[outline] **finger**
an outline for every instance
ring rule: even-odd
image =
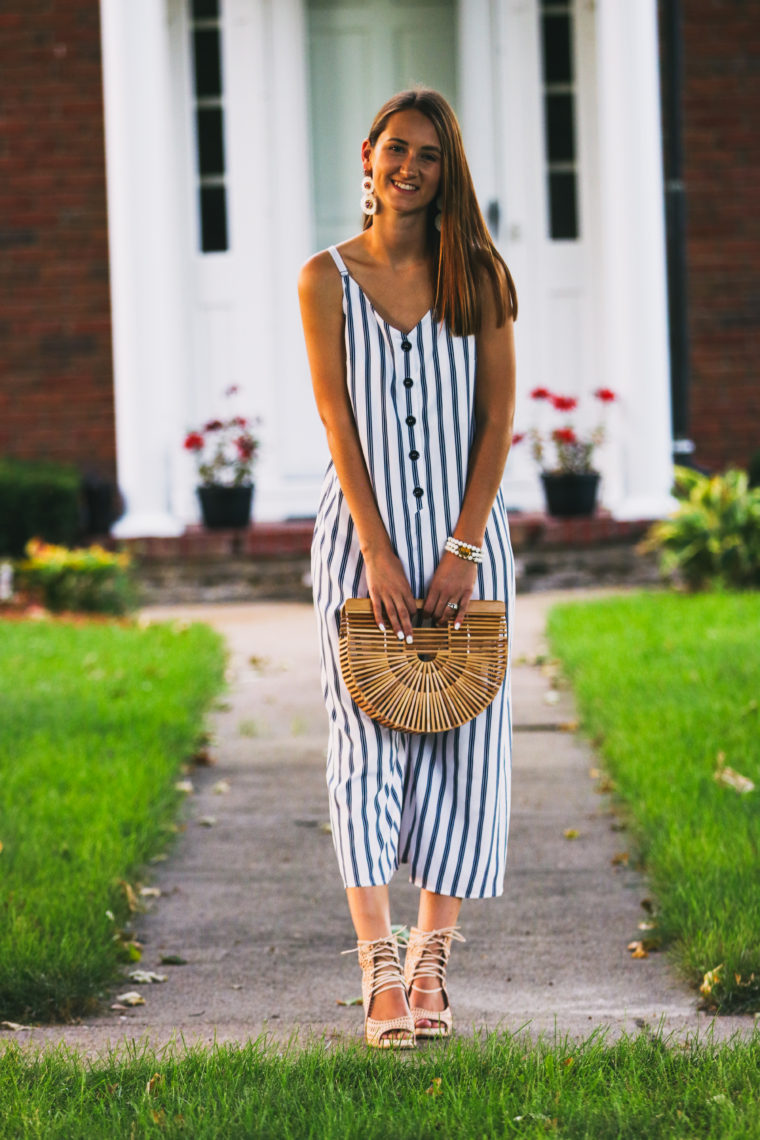
[[[373,614],[378,627],[381,631],[385,632],[386,628],[384,617],[382,602],[379,596],[371,596],[371,599]]]
[[[460,601],[454,624],[456,629],[460,628],[467,615],[472,595],[472,591],[470,590],[463,595]]]
[[[386,604],[386,610],[388,614],[391,625],[398,639],[411,642],[412,638],[412,628],[407,607],[400,601],[397,603],[395,599],[389,599]]]

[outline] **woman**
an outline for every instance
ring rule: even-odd
[[[308,260],[298,279],[302,316],[315,396],[332,458],[326,475],[315,527],[311,566],[321,645],[323,686],[330,723],[327,771],[333,837],[357,938],[362,969],[366,1043],[380,1047],[412,1047],[416,1037],[449,1036],[453,1024],[445,987],[445,970],[463,897],[495,897],[502,893],[507,843],[511,733],[508,682],[487,710],[457,730],[420,736],[386,730],[360,712],[341,680],[338,650],[339,611],[346,597],[370,597],[377,625],[412,643],[415,598],[424,598],[424,613],[440,624],[463,621],[472,598],[503,598],[512,609],[514,570],[500,483],[511,439],[515,374],[513,328],[518,302],[510,273],[490,240],[476,200],[456,117],[443,97],[430,89],[416,89],[393,96],[380,110],[362,147],[364,231]],[[390,921],[388,883],[400,861],[410,863],[410,878],[421,890],[417,927],[412,927],[403,976]]]

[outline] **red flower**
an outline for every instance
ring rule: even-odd
[[[247,419],[242,416],[235,416],[232,421],[233,425],[243,428],[247,427]]]
[[[617,398],[615,393],[610,388],[600,388],[594,392],[594,396],[601,401],[606,403],[614,401]]]
[[[515,432],[512,437],[512,444],[514,445],[520,443],[525,437],[525,433]]]
[[[242,436],[235,441],[240,458],[245,461],[249,460],[253,455],[256,449],[256,443],[250,437]]]
[[[551,397],[553,407],[559,411],[573,411],[577,406],[578,402],[575,398],[556,395]]]
[[[575,432],[570,428],[561,428],[553,430],[552,437],[556,443],[574,444],[578,441]]]
[[[202,434],[195,432],[189,432],[184,442],[184,448],[191,451],[198,451],[203,449],[204,445],[204,440]]]
[[[537,400],[552,399],[552,395],[548,389],[544,387],[537,387],[530,392],[531,398]]]
[[[203,430],[207,432],[215,431],[220,430],[224,427],[223,423],[219,419],[214,419],[206,423]]]

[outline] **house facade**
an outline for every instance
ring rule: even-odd
[[[457,109],[483,213],[518,286],[518,428],[531,422],[530,390],[540,385],[580,399],[580,423],[597,423],[594,389],[608,386],[617,393],[601,458],[604,503],[618,518],[657,517],[668,509],[672,467],[672,425],[658,12],[654,0],[222,0],[31,0],[0,16],[3,114],[2,271],[8,295],[0,321],[6,361],[0,380],[0,453],[69,459],[88,472],[117,481],[126,508],[113,533],[124,537],[177,534],[197,518],[192,461],[181,445],[186,431],[221,413],[225,389],[238,386],[236,411],[261,419],[262,448],[257,473],[256,517],[262,520],[313,516],[327,455],[310,388],[294,286],[299,268],[309,254],[358,230],[362,142],[376,108],[395,90],[421,82],[443,91]],[[756,277],[758,253],[737,207],[709,216],[712,170],[721,146],[747,147],[746,133],[704,141],[703,106],[733,108],[740,82],[726,83],[728,61],[744,60],[739,3],[694,1],[684,34],[685,49],[723,61],[703,95],[686,69],[687,196],[696,229],[687,233],[693,426],[698,460],[747,462],[758,409],[747,342],[754,332],[744,290]],[[504,485],[507,502],[519,510],[541,506],[540,486],[527,448],[510,455]],[[738,291],[723,252],[723,227],[732,226],[744,274]],[[721,7],[725,36],[716,42],[691,30],[702,18],[702,33]],[[720,192],[733,203],[730,152]],[[707,330],[721,321],[720,360]],[[688,109],[699,128],[689,144]]]

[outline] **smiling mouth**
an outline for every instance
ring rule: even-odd
[[[420,188],[415,185],[391,179],[392,184],[398,189],[405,192],[416,191]]]

